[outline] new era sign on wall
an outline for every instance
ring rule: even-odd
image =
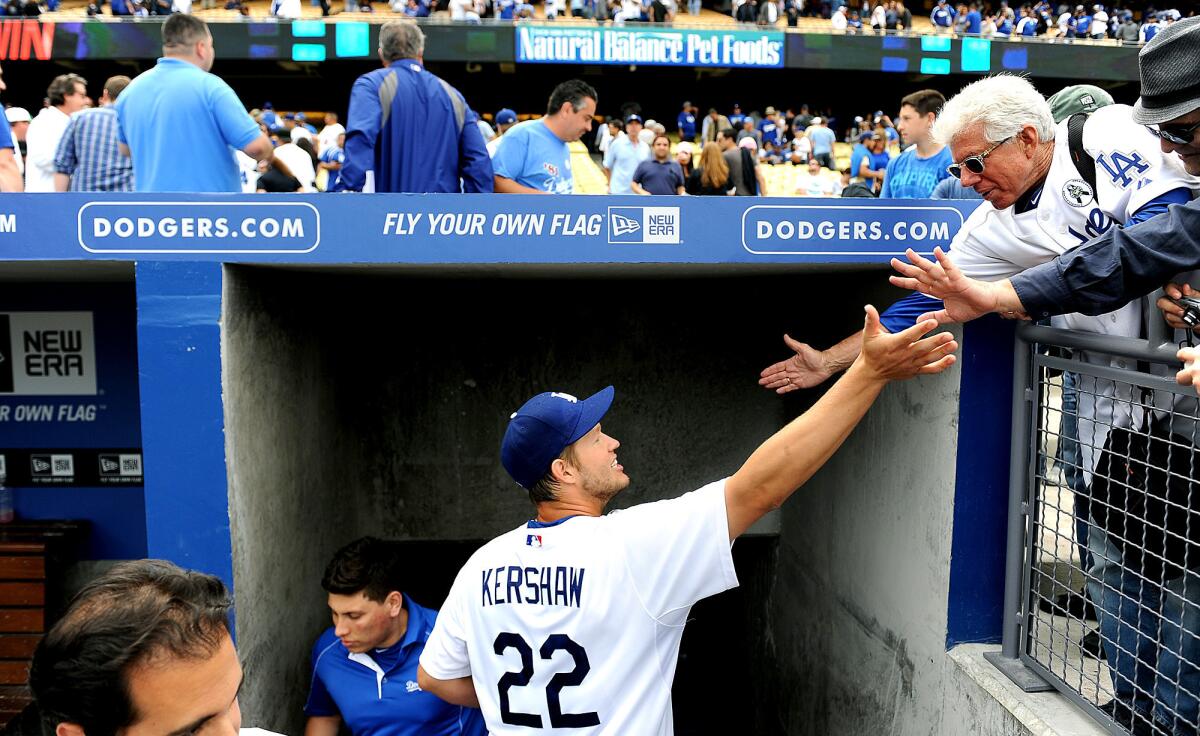
[[[95,395],[97,390],[93,316],[91,312],[65,312],[14,312],[0,313],[0,395]]]

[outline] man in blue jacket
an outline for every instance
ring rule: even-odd
[[[378,52],[384,68],[360,76],[352,88],[346,132],[345,161],[333,189],[337,191],[391,192],[493,192],[493,169],[477,124],[478,117],[458,91],[423,67],[424,33],[411,21],[390,21],[381,27]]]

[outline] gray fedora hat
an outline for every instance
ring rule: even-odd
[[[1200,108],[1200,16],[1176,22],[1161,32],[1139,52],[1139,63],[1141,82],[1141,95],[1134,107],[1133,121],[1142,124],[1161,124]]]

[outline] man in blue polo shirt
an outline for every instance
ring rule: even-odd
[[[308,718],[304,736],[336,736],[343,721],[354,736],[481,736],[487,733],[479,710],[447,703],[417,686],[417,665],[438,613],[418,605],[399,590],[404,567],[400,557],[386,541],[365,536],[339,549],[331,560],[322,579],[334,625],[319,637],[312,651],[312,681],[305,712]]]
[[[241,181],[234,151],[239,149],[258,161],[271,156],[272,145],[226,82],[209,73],[215,58],[212,37],[205,23],[192,15],[179,13],[171,15],[162,26],[163,54],[156,66],[135,78],[117,100],[115,108],[120,126],[120,148],[132,157],[136,192],[241,192]]]

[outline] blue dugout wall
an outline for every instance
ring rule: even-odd
[[[90,558],[161,557],[216,574],[233,584],[221,368],[222,264],[263,264],[325,268],[376,264],[453,267],[477,264],[587,264],[591,276],[662,266],[725,276],[770,268],[855,269],[866,279],[885,279],[887,260],[910,247],[924,254],[948,245],[977,202],[689,198],[402,195],[117,196],[7,195],[0,201],[0,280],[0,446],[17,492],[17,512],[28,518],[83,518],[94,523]],[[1002,325],[985,321],[967,326],[964,342],[948,642],[998,640],[1005,525],[1011,335]],[[63,344],[63,336],[85,336],[79,344]]]

